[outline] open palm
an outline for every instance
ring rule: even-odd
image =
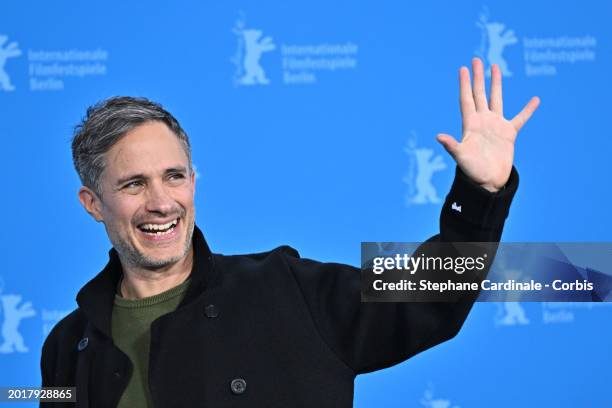
[[[503,108],[501,74],[499,67],[494,63],[491,68],[490,100],[488,104],[485,92],[484,67],[480,59],[475,58],[471,61],[474,78],[474,87],[471,86],[469,69],[461,66],[460,73],[460,105],[462,116],[462,137],[461,142],[457,142],[453,137],[447,134],[438,134],[437,139],[452,156],[463,172],[475,182],[492,192],[496,192],[505,185],[510,175],[513,163],[515,140],[518,132],[537,108],[540,102],[539,97],[533,97],[522,110],[511,120],[504,119]]]

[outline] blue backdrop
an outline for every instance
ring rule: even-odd
[[[40,347],[50,328],[76,305],[74,299],[79,288],[104,266],[110,246],[102,225],[92,221],[77,201],[78,178],[72,167],[70,145],[71,131],[91,103],[113,95],[140,95],[158,101],[175,114],[191,137],[197,174],[197,220],[214,252],[231,253],[262,251],[287,243],[313,259],[359,264],[360,241],[422,241],[437,232],[440,208],[452,181],[455,164],[434,138],[439,131],[460,137],[461,123],[458,102],[458,69],[476,55],[503,68],[505,116],[513,117],[534,94],[540,96],[542,105],[517,138],[515,163],[522,179],[504,231],[504,241],[610,241],[610,183],[612,142],[608,130],[611,85],[610,4],[592,0],[577,2],[383,2],[317,1],[129,2],[111,0],[104,2],[3,2],[0,17],[0,133],[3,143],[1,210],[5,225],[1,232],[2,264],[0,271],[0,385],[38,386]],[[357,377],[355,407],[611,407],[610,379],[611,304],[477,304],[458,337],[390,369]]]

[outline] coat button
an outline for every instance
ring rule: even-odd
[[[88,346],[88,341],[89,343],[88,337],[83,337],[79,342],[77,347],[79,352],[83,350]]]
[[[231,381],[231,390],[233,394],[239,395],[244,393],[246,389],[246,385],[247,385],[245,380],[241,378],[238,378]]]
[[[219,312],[219,311],[216,305],[211,304],[205,307],[205,315],[209,318],[215,318],[218,316]]]

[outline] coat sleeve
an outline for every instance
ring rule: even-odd
[[[361,292],[360,269],[347,265],[332,263],[323,263],[286,254],[286,259],[299,287],[320,335],[337,357],[357,374],[366,373],[394,365],[424,350],[453,337],[458,333],[475,300],[476,294],[451,303],[361,303]],[[505,188],[496,193],[491,193],[469,179],[458,167],[452,186],[443,206],[440,218],[440,233],[428,240],[447,242],[499,242],[512,199],[518,186],[518,174],[514,167]]]
[[[56,340],[55,336],[49,335],[45,340],[42,348],[41,355],[40,363],[41,373],[41,387],[50,387],[54,386],[54,370],[56,354]]]

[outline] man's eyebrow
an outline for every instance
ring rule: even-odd
[[[124,176],[117,180],[116,185],[121,185],[129,181],[140,179],[145,179],[148,177],[143,174],[131,174],[133,175]],[[182,173],[186,174],[188,169],[184,166],[177,166],[175,167],[167,168],[164,172],[165,175],[172,173]]]
[[[175,167],[169,168],[165,170],[164,174],[175,173],[187,173],[187,168],[184,166],[179,166]]]

